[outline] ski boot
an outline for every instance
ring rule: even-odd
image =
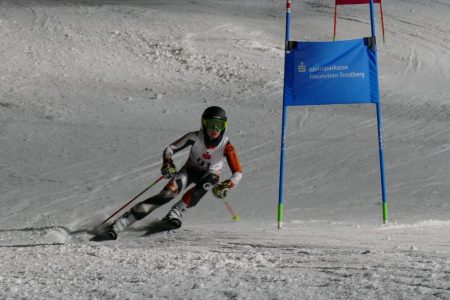
[[[118,235],[117,227],[116,229],[114,223],[105,228],[100,232],[96,233],[96,235],[92,238],[89,240],[99,242],[101,241],[116,240]]]
[[[116,227],[115,229],[114,222],[113,224],[107,227],[106,230],[106,235],[108,235],[109,236],[111,240],[116,240],[118,236],[118,231]]]
[[[113,240],[117,239],[118,233],[123,231],[129,226],[133,224],[136,220],[135,216],[131,212],[127,212],[114,221],[111,225],[106,228],[106,232]]]
[[[177,207],[173,207],[175,208],[172,208],[163,220],[169,225],[171,229],[177,229],[181,227],[182,226],[182,222],[181,221],[182,215],[180,211]]]

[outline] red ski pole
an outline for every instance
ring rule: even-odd
[[[234,221],[238,221],[240,220],[240,216],[236,214],[231,206],[225,199],[221,198],[221,199],[225,205],[232,216],[232,220]]]
[[[121,207],[115,212],[106,219],[98,226],[96,227],[99,227],[104,224],[108,221],[118,213],[122,210],[128,205],[139,197],[156,184],[164,178],[164,176],[160,176],[156,181],[151,184],[141,192],[137,195],[131,199],[125,204]]]

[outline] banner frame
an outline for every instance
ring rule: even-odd
[[[284,75],[283,98],[282,118],[281,137],[280,165],[279,184],[278,215],[278,230],[282,229],[283,224],[284,206],[283,188],[284,184],[284,166],[285,156],[286,134],[287,113],[286,98],[286,82],[287,54],[289,50],[290,36],[291,10],[291,0],[286,0],[286,20],[285,43]],[[382,135],[382,121],[380,100],[376,103],[371,103],[376,105],[377,125],[378,142],[379,152],[380,175],[381,179],[382,212],[383,223],[387,225],[388,219],[388,211],[386,189],[386,185],[384,165],[384,153]],[[371,36],[375,42],[376,33],[374,11],[374,0],[370,0]],[[377,55],[375,55],[375,60],[377,63]],[[376,48],[376,42],[374,46]]]

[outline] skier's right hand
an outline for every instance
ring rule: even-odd
[[[171,158],[165,158],[161,169],[161,173],[164,177],[164,178],[168,179],[172,177],[176,174],[177,170],[176,167]]]

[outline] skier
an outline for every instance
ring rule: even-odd
[[[137,204],[125,213],[105,230],[111,239],[116,239],[118,234],[136,221],[145,217],[160,206],[165,204],[172,200],[184,189],[191,184],[196,185],[185,193],[180,201],[175,204],[163,220],[169,224],[172,229],[181,227],[181,219],[188,209],[195,206],[207,192],[208,188],[212,186],[212,192],[216,197],[223,198],[227,196],[228,191],[239,183],[242,177],[242,169],[236,152],[228,137],[224,135],[227,124],[227,116],[225,111],[217,106],[210,106],[203,112],[201,120],[201,130],[188,133],[167,147],[163,153],[163,164],[161,170],[162,175],[170,180],[160,193]],[[172,158],[175,153],[189,146],[191,146],[188,160],[178,172]],[[232,176],[228,179],[219,183],[220,174],[224,164],[225,157],[232,172]]]

